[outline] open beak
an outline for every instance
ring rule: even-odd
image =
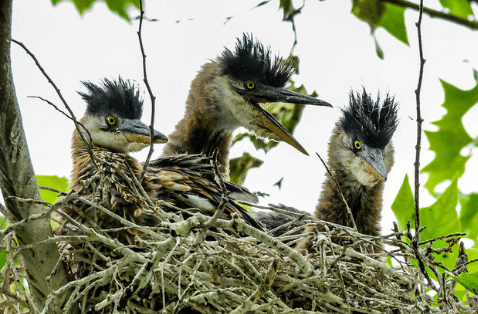
[[[387,181],[387,172],[384,161],[383,156],[383,150],[379,148],[372,148],[362,143],[362,148],[357,155],[363,159],[366,163],[366,168],[367,172],[371,174],[376,178],[381,181]]]
[[[127,138],[131,143],[135,143],[149,145],[151,142],[151,134],[149,126],[148,126],[139,120],[131,119],[122,119],[121,126],[117,129],[124,133]],[[154,131],[154,143],[164,143],[168,142],[168,138],[163,134],[155,130]]]
[[[267,103],[278,102],[298,104],[304,104],[322,106],[332,107],[332,105],[322,100],[295,92],[282,88],[267,86],[261,86],[248,92],[248,99],[258,114],[256,114],[254,124],[261,129],[259,134],[276,140],[281,140],[294,147],[305,155],[309,155],[300,143],[267,111],[260,107],[259,103]]]

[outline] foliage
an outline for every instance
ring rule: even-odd
[[[37,175],[36,177],[39,186],[43,186],[63,192],[67,192],[68,188],[68,181],[65,177],[51,176]],[[55,203],[58,198],[58,193],[49,190],[41,189],[40,188],[40,192],[43,200],[51,204]]]
[[[2,249],[0,252],[0,269],[2,269],[6,263],[7,261],[7,253],[6,249]],[[4,217],[0,217],[0,226],[1,226],[0,230],[4,230],[9,224],[7,219]],[[0,282],[1,284],[1,280]]]
[[[352,12],[356,17],[370,25],[372,35],[375,41],[377,55],[382,59],[384,58],[384,53],[374,35],[375,31],[380,27],[384,28],[390,34],[405,44],[409,45],[407,31],[405,25],[404,13],[406,8],[411,8],[418,11],[418,6],[413,3],[404,1],[370,0],[352,0]],[[466,0],[439,0],[444,10],[449,10],[448,14],[443,14],[442,12],[424,8],[424,12],[434,17],[438,17],[455,22],[460,24],[469,26],[468,22],[473,13],[470,2]],[[456,18],[462,19],[460,22]],[[476,29],[477,25],[473,24]]]
[[[244,183],[247,173],[249,169],[254,168],[260,167],[263,163],[263,161],[250,155],[248,152],[244,152],[241,157],[235,158],[230,160],[230,180],[235,183],[242,185]]]
[[[478,273],[472,273],[474,274],[463,273],[458,277],[456,277],[456,280],[465,287],[476,295],[478,295]]]
[[[465,164],[471,156],[473,149],[477,144],[466,131],[462,123],[463,116],[478,102],[478,83],[473,89],[466,91],[460,89],[446,82],[442,81],[445,94],[445,101],[443,106],[448,112],[438,121],[432,123],[439,127],[437,132],[424,131],[430,143],[430,150],[435,152],[435,159],[423,168],[422,172],[429,172],[429,178],[424,186],[437,198],[436,202],[430,206],[419,209],[421,225],[426,227],[421,234],[421,241],[426,241],[450,234],[459,233],[467,233],[464,237],[474,241],[474,247],[465,250],[469,261],[477,260],[478,256],[478,230],[476,226],[478,222],[478,193],[472,193],[467,195],[460,192],[458,188],[458,181],[465,171]],[[415,228],[414,205],[414,198],[407,174],[405,176],[403,183],[392,205],[392,209],[398,221],[399,230],[406,230],[408,220],[412,228]],[[468,265],[468,270],[472,274],[463,274],[455,279],[467,289],[476,293],[478,266],[476,262]],[[450,252],[437,253],[436,261],[448,269],[454,270],[458,257],[458,251],[450,248]],[[447,180],[451,180],[451,183],[443,193],[435,193],[435,186]],[[446,246],[445,239],[433,242],[432,249]],[[469,155],[463,157],[461,153],[466,146],[470,146]],[[461,293],[457,292],[457,296],[463,300],[465,295],[463,289]],[[436,276],[428,270],[431,277],[436,278]],[[461,211],[456,210],[459,203],[461,207]],[[445,273],[442,268],[439,273]]]
[[[103,0],[111,11],[117,14],[125,20],[130,21],[130,18],[127,11],[127,8],[132,5],[139,9],[139,0]],[[69,0],[73,3],[80,14],[82,14],[86,11],[92,8],[93,4],[101,0]],[[56,5],[61,2],[66,0],[51,0],[53,5]]]
[[[478,83],[473,89],[465,91],[458,88],[444,81],[441,81],[445,94],[445,101],[442,106],[447,110],[446,115],[440,120],[432,123],[440,128],[437,132],[424,131],[430,143],[430,149],[436,153],[435,159],[420,171],[429,173],[429,177],[424,186],[433,194],[435,187],[440,183],[446,180],[452,180],[456,177],[461,177],[465,170],[465,164],[471,156],[464,156],[460,153],[464,148],[471,144],[478,148],[478,145],[466,131],[462,123],[462,118],[478,101]]]

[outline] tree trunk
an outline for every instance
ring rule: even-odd
[[[44,206],[28,202],[21,202],[9,197],[16,197],[26,199],[41,200],[38,186],[30,158],[22,123],[21,115],[16,97],[11,70],[10,50],[12,17],[12,0],[0,0],[0,151],[0,185],[5,201],[7,218],[13,223],[17,222],[44,211]],[[22,261],[28,276],[29,287],[35,303],[38,309],[43,309],[46,299],[52,291],[57,289],[67,283],[66,273],[61,263],[52,273],[59,259],[59,254],[55,243],[36,245],[32,248],[21,251]],[[49,220],[44,218],[28,221],[21,224],[19,228],[15,230],[19,245],[27,245],[47,239],[52,236],[52,232]],[[55,304],[56,309],[61,305]]]

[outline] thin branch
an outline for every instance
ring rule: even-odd
[[[216,148],[213,153],[211,160],[214,169],[215,177],[216,181],[217,181],[221,188],[222,193],[220,203],[217,207],[214,214],[211,218],[205,225],[206,228],[210,228],[215,222],[223,213],[226,205],[229,201],[229,191],[228,191],[220,173],[218,167],[217,157],[219,152],[219,148]]]
[[[88,135],[90,143],[92,140],[92,138],[90,133],[86,127],[80,122],[76,121],[76,119],[75,118],[70,116],[66,113],[60,109],[53,103],[47,99],[45,99],[39,96],[26,96],[29,98],[36,98],[41,100],[47,103],[53,107],[59,112],[69,119],[78,124],[85,130]]]
[[[318,153],[315,154],[319,157],[319,158],[323,164],[326,169],[328,173],[334,181],[337,188],[345,205],[346,205],[347,211],[349,215],[352,222],[353,229],[356,231],[358,230],[356,224],[351,210],[347,202],[344,197],[339,185],[337,181],[333,175],[330,171],[328,167],[324,161]]]
[[[147,158],[144,164],[139,181],[142,182],[148,165],[154,150],[153,145],[154,147],[154,131],[155,109],[155,102],[156,98],[153,93],[148,80],[147,75],[146,60],[146,56],[143,44],[142,37],[142,26],[144,15],[142,0],[139,1],[140,7],[140,15],[139,28],[137,32],[143,61],[143,76],[144,76],[143,80],[146,86],[151,99],[151,108],[152,106],[151,114],[150,135],[151,139],[150,148],[148,153]]]
[[[95,167],[97,169],[96,160],[92,150],[91,143],[87,141],[83,134],[80,130],[80,125],[71,109],[62,95],[59,89],[43,68],[33,53],[22,43],[14,39],[10,39],[15,43],[24,49],[28,55],[32,58],[39,69],[53,87],[66,108],[69,112],[73,121],[74,121],[76,129],[85,144],[85,145]]]
[[[66,196],[67,194],[68,193],[52,188],[43,186],[39,186],[39,189],[50,191],[56,193],[60,195],[58,196]]]
[[[416,24],[418,35],[419,53],[420,61],[420,65],[418,83],[416,91],[415,89],[416,99],[416,107],[417,115],[416,119],[417,125],[417,140],[416,147],[415,172],[415,230],[420,230],[419,193],[420,181],[419,183],[420,157],[421,142],[422,124],[423,120],[421,116],[420,99],[420,95],[423,77],[423,72],[424,68],[425,60],[423,56],[423,52],[421,30],[421,24],[423,13],[423,0],[420,0],[420,5],[419,18]],[[417,245],[420,240],[420,233],[417,231],[415,236]]]
[[[380,0],[380,1],[393,4],[399,6],[412,9],[417,11],[426,13],[428,15],[433,18],[438,18],[464,26],[474,30],[478,30],[478,22],[475,20],[468,20],[454,15],[448,14],[444,12],[428,8],[423,6],[422,1],[420,5],[404,0]]]

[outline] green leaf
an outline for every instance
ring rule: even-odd
[[[469,274],[467,273],[462,273],[459,277],[455,277],[456,281],[460,283],[462,285],[467,289],[475,294],[475,295],[478,294],[478,272],[477,272]]]
[[[461,207],[460,216],[460,220],[463,231],[468,233],[467,238],[471,239],[471,240],[475,241],[475,247],[478,247],[478,227],[477,229],[478,223],[478,193],[473,193],[468,195],[464,198],[460,200]]]
[[[139,0],[102,0],[100,1],[104,1],[110,10],[111,11],[117,14],[128,21],[130,21],[130,18],[127,13],[127,8],[132,5],[139,9]],[[90,9],[94,3],[100,0],[68,0],[73,3],[78,11],[82,15],[86,11]],[[65,0],[51,0],[53,5],[56,5]]]
[[[449,9],[449,13],[456,16],[466,19],[471,15],[473,15],[473,11],[469,2],[470,1],[464,0],[439,0],[442,5],[442,6]]]
[[[359,19],[368,23],[373,31],[378,25],[384,13],[385,9],[383,2],[376,0],[353,0],[352,13]]]
[[[422,226],[428,226],[421,234],[421,239],[424,241],[461,231],[461,224],[456,211],[456,207],[458,203],[458,193],[457,180],[455,179],[435,203],[428,207],[422,208],[420,210],[420,222]],[[439,241],[434,243],[439,245]]]
[[[7,261],[7,252],[4,248],[2,251],[1,249],[0,256],[0,269],[2,269],[5,265]]]
[[[424,131],[430,143],[430,150],[434,151],[436,155],[433,161],[424,167],[421,171],[429,173],[429,177],[424,186],[433,194],[436,185],[446,180],[453,180],[455,176],[459,177],[464,173],[466,161],[471,157],[460,155],[461,150],[472,142],[472,139],[465,130],[462,123],[462,119],[465,114],[478,100],[478,83],[473,89],[465,91],[458,88],[446,82],[441,81],[445,94],[445,101],[442,106],[448,110],[441,120],[432,123],[439,127],[437,132]]]
[[[409,45],[404,15],[405,11],[405,8],[377,0],[353,0],[352,13],[358,18],[370,24],[372,36],[373,36],[377,55],[380,59],[384,59],[384,53],[377,40],[373,35],[378,27],[382,27],[393,36],[407,45]]]
[[[409,45],[409,43],[405,23],[405,19],[404,15],[405,13],[405,9],[406,8],[386,3],[385,9],[379,22],[376,27],[382,27],[386,30],[393,36],[404,43],[404,44]]]
[[[478,250],[473,248],[468,248],[470,249],[465,249],[466,254],[468,257],[468,261],[478,260]],[[475,263],[468,264],[467,267],[468,272],[472,273],[477,272],[478,272],[478,262],[473,262]]]
[[[456,209],[458,202],[458,193],[457,180],[455,179],[435,203],[428,207],[422,208],[420,210],[420,220],[421,226],[427,226],[421,233],[421,240],[424,241],[436,238],[461,231],[461,226]],[[453,254],[443,253],[439,256],[437,256],[436,261],[440,262],[447,267],[453,269],[458,255],[458,247],[454,248]],[[448,246],[445,240],[435,241],[432,246],[436,248],[442,248]]]
[[[51,176],[46,176],[36,175],[38,185],[47,187],[55,189],[63,192],[67,192],[68,188],[68,181],[65,177]],[[43,200],[52,204],[55,203],[58,197],[58,193],[42,189],[39,189]]]
[[[2,216],[0,216],[0,226],[1,226],[0,230],[4,230],[9,224],[8,219],[7,221],[6,217]]]
[[[398,193],[391,207],[391,208],[394,213],[398,223],[399,231],[404,231],[407,227],[406,225],[408,221],[411,221],[413,228],[415,224],[414,217],[414,198],[412,190],[410,186],[409,181],[408,175],[405,175],[405,177]]]
[[[376,51],[378,57],[383,60],[384,58],[384,53],[379,44],[375,36],[373,36],[375,45]]]
[[[260,167],[263,163],[263,161],[252,156],[248,153],[244,151],[242,157],[236,158],[230,160],[230,174],[229,172],[231,182],[241,185],[244,183],[247,173],[249,169],[254,168]]]

